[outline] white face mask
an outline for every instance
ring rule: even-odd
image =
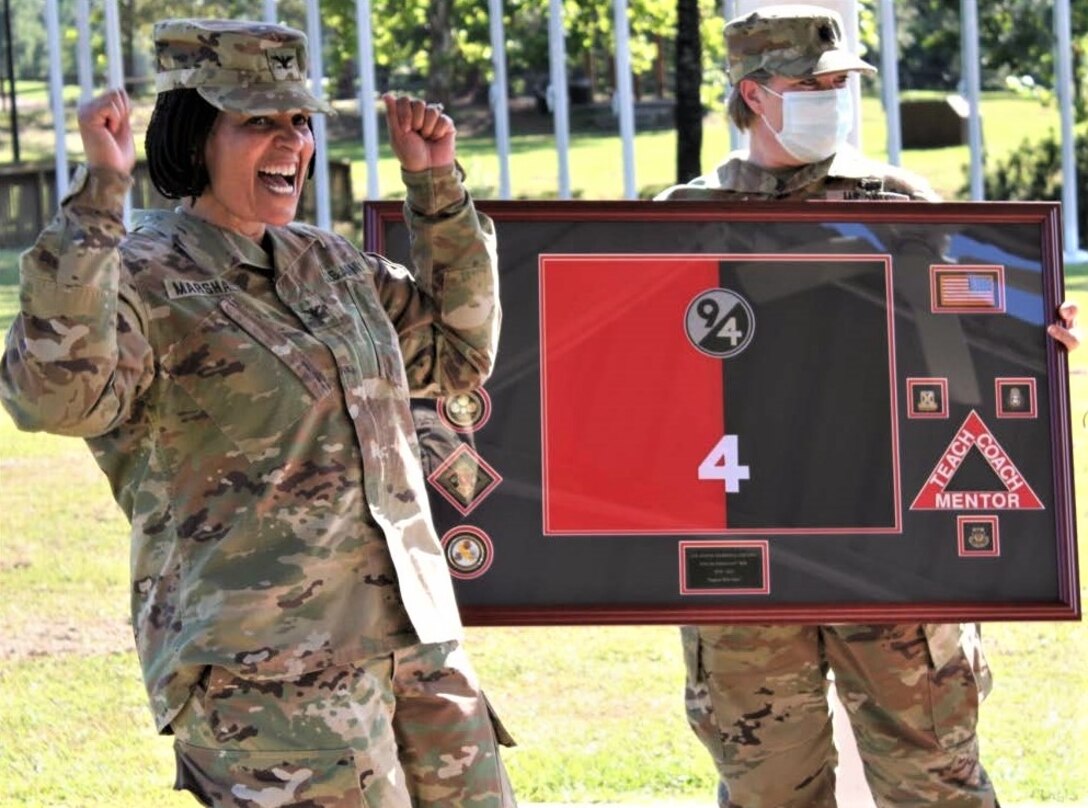
[[[761,113],[762,118],[782,148],[796,159],[805,163],[819,162],[835,154],[843,144],[853,127],[853,108],[851,91],[846,87],[817,91],[791,91],[780,94],[763,85],[764,90],[782,99],[782,130],[777,132]]]

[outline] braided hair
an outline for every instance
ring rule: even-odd
[[[206,101],[196,89],[184,88],[160,93],[157,97],[145,138],[145,149],[151,181],[157,190],[164,196],[171,199],[200,196],[211,182],[204,160],[205,145],[219,110]]]

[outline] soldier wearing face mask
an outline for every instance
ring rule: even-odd
[[[835,805],[835,752],[828,701],[828,670],[834,670],[837,688],[853,726],[868,782],[877,805],[997,806],[994,789],[980,762],[976,728],[979,704],[991,687],[977,626],[966,624],[867,625],[683,626],[686,673],[686,707],[690,725],[713,757],[720,775],[719,803],[722,808],[816,808]],[[852,96],[846,84],[851,73],[876,71],[847,48],[839,14],[814,5],[767,6],[729,22],[725,30],[732,90],[727,109],[734,124],[750,134],[750,149],[733,153],[711,173],[662,192],[658,200],[938,200],[925,180],[901,169],[868,159],[845,143],[854,119]],[[1076,305],[1064,303],[1048,333],[1068,348],[1077,347]],[[750,233],[752,251],[760,250],[761,233]]]
[[[836,12],[811,5],[767,6],[729,22],[725,31],[733,89],[727,106],[731,120],[750,136],[750,149],[731,153],[713,172],[662,193],[658,199],[780,200],[795,201],[818,199],[912,199],[937,201],[938,197],[923,178],[902,169],[868,159],[846,143],[854,121],[853,97],[847,85],[850,72],[873,73],[877,70],[846,48],[841,18]]]

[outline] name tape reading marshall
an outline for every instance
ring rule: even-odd
[[[170,279],[165,281],[165,287],[167,294],[170,299],[193,296],[209,296],[230,294],[236,291],[234,287],[226,281],[219,279],[196,281]]]

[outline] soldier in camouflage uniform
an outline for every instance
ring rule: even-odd
[[[57,216],[21,260],[21,311],[10,330],[0,371],[0,397],[20,428],[85,437],[132,526],[132,612],[137,647],[157,729],[175,736],[178,787],[211,806],[382,806],[514,806],[497,745],[510,741],[491,714],[460,643],[462,632],[447,566],[430,515],[408,398],[470,390],[487,378],[495,358],[499,320],[492,222],[475,211],[454,161],[455,129],[439,107],[409,98],[385,98],[391,140],[406,185],[414,274],[325,231],[292,222],[314,147],[309,115],[328,109],[306,89],[306,37],[292,29],[251,22],[171,20],[155,26],[158,99],[146,142],[152,176],[162,192],[184,201],[176,210],[140,213],[126,233],[122,206],[135,160],[128,98],[113,90],[80,107],[79,120],[86,158]]]
[[[689,722],[711,754],[720,774],[719,803],[725,808],[810,808],[835,805],[835,753],[828,702],[829,668],[853,726],[866,775],[877,805],[996,806],[995,791],[980,762],[976,725],[979,704],[991,687],[976,625],[905,625],[682,626],[687,675],[686,706]],[[847,79],[850,72],[875,70],[845,47],[839,14],[813,5],[767,6],[730,22],[725,26],[732,91],[728,106],[731,119],[750,134],[750,150],[734,152],[711,173],[661,193],[659,200],[745,200],[898,199],[937,200],[922,177],[867,159],[844,143],[853,119]],[[1069,349],[1077,345],[1076,306],[1067,302],[1048,331]]]

